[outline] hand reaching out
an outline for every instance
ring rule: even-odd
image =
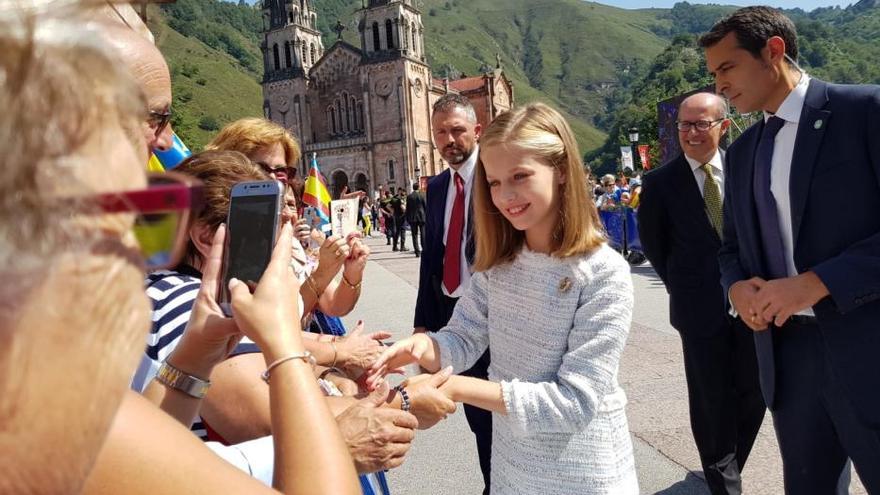
[[[393,371],[413,363],[427,364],[422,362],[422,358],[426,358],[425,360],[438,365],[432,368],[437,369],[440,365],[435,363],[434,342],[427,334],[419,333],[397,342],[385,350],[370,368],[367,383],[368,387],[375,387],[381,378]]]
[[[437,423],[456,411],[456,404],[441,390],[441,386],[445,384],[452,374],[452,367],[448,367],[434,374],[424,374],[409,378],[401,384],[407,390],[410,400],[410,412],[418,418],[418,429],[428,429]]]
[[[343,368],[358,371],[369,368],[381,354],[385,348],[380,341],[391,337],[390,333],[381,331],[368,333],[364,333],[364,325],[363,321],[359,321],[353,330],[349,334],[338,341],[336,345],[338,354],[337,361]]]

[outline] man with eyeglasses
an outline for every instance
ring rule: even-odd
[[[135,78],[146,98],[148,112],[142,130],[148,152],[169,150],[172,145],[172,132],[170,121],[172,116],[171,105],[172,100],[170,74],[167,64],[158,48],[140,34],[125,26],[112,26],[106,28],[105,38],[117,51]]]
[[[689,399],[691,426],[707,483],[713,494],[742,494],[741,473],[765,414],[765,407],[761,395],[752,334],[744,324],[727,313],[717,256],[721,244],[723,157],[718,145],[729,126],[726,102],[712,93],[698,93],[684,100],[679,109],[677,125],[679,140],[683,153],[644,177],[638,214],[638,226],[644,253],[666,286],[670,302],[670,321],[681,336]]]

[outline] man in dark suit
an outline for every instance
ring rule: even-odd
[[[691,426],[707,483],[713,494],[742,494],[741,473],[763,420],[765,408],[761,395],[754,346],[750,329],[727,314],[717,257],[721,243],[723,160],[719,144],[729,125],[726,102],[720,97],[709,93],[698,93],[684,100],[679,109],[677,125],[682,154],[644,177],[638,216],[639,233],[644,252],[670,294],[670,320],[681,336],[688,390]]]
[[[799,494],[832,493],[848,455],[869,493],[880,492],[880,217],[880,87],[835,85],[811,78],[797,66],[797,39],[794,24],[777,10],[765,7],[742,8],[719,22],[700,41],[717,88],[741,112],[764,111],[764,118],[746,131],[728,150],[725,191],[723,244],[719,254],[723,285],[735,313],[754,331],[762,391],[771,410],[783,460],[786,492]],[[843,182],[840,200],[828,200],[827,184]]]
[[[471,188],[479,150],[477,142],[482,130],[473,107],[466,97],[448,93],[434,103],[432,115],[432,132],[435,145],[450,167],[429,181],[427,188],[427,209],[418,294],[414,322],[415,332],[438,331],[448,323],[458,299],[467,290],[475,246],[472,234]],[[492,414],[485,410],[465,404],[464,409],[470,427],[476,438],[479,461],[485,484],[484,494],[489,494]],[[488,349],[474,367],[460,374],[486,379],[490,353]]]
[[[426,217],[426,201],[424,193],[419,190],[420,186],[418,182],[413,182],[413,191],[407,196],[406,205],[406,219],[411,229],[411,233],[415,256],[419,257],[421,253],[421,246],[425,244],[424,235],[424,229]]]

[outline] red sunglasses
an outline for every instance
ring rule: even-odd
[[[102,194],[95,197],[99,211],[106,213],[136,213],[136,218],[133,231],[137,239],[148,270],[153,270],[175,266],[180,261],[185,248],[189,225],[193,217],[199,213],[204,202],[202,184],[198,180],[185,175],[172,172],[148,174],[148,189]]]

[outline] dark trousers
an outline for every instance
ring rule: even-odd
[[[857,416],[829,362],[821,330],[817,324],[797,318],[773,331],[776,381],[773,418],[783,462],[785,490],[787,494],[821,495],[834,494],[847,457],[851,459],[868,493],[880,493],[880,430],[864,423]],[[875,390],[864,390],[857,393],[880,393]]]
[[[481,471],[484,481],[483,495],[488,495],[490,491],[490,483],[492,436],[492,413],[483,409],[465,404],[464,410],[469,426],[475,437]],[[488,380],[488,367],[490,363],[490,351],[487,349],[474,366],[460,374],[464,376],[469,376]],[[444,317],[444,321],[448,322],[453,312],[457,299],[441,295],[442,300],[438,301]]]
[[[405,242],[406,238],[405,233],[405,217],[394,217],[393,219],[394,231],[392,235],[392,242],[395,250],[399,247],[400,251],[405,249]]]
[[[418,256],[421,252],[421,248],[424,244],[424,222],[409,222],[411,230],[411,234],[414,252]]]
[[[385,230],[386,239],[389,244],[394,236],[394,220],[392,216],[383,215],[384,220]]]
[[[723,330],[707,338],[699,338],[682,335],[683,354],[688,388],[690,417],[692,430],[708,486],[713,494],[742,494],[741,473],[758,433],[766,411],[761,393],[752,332],[740,322],[725,322]]]

